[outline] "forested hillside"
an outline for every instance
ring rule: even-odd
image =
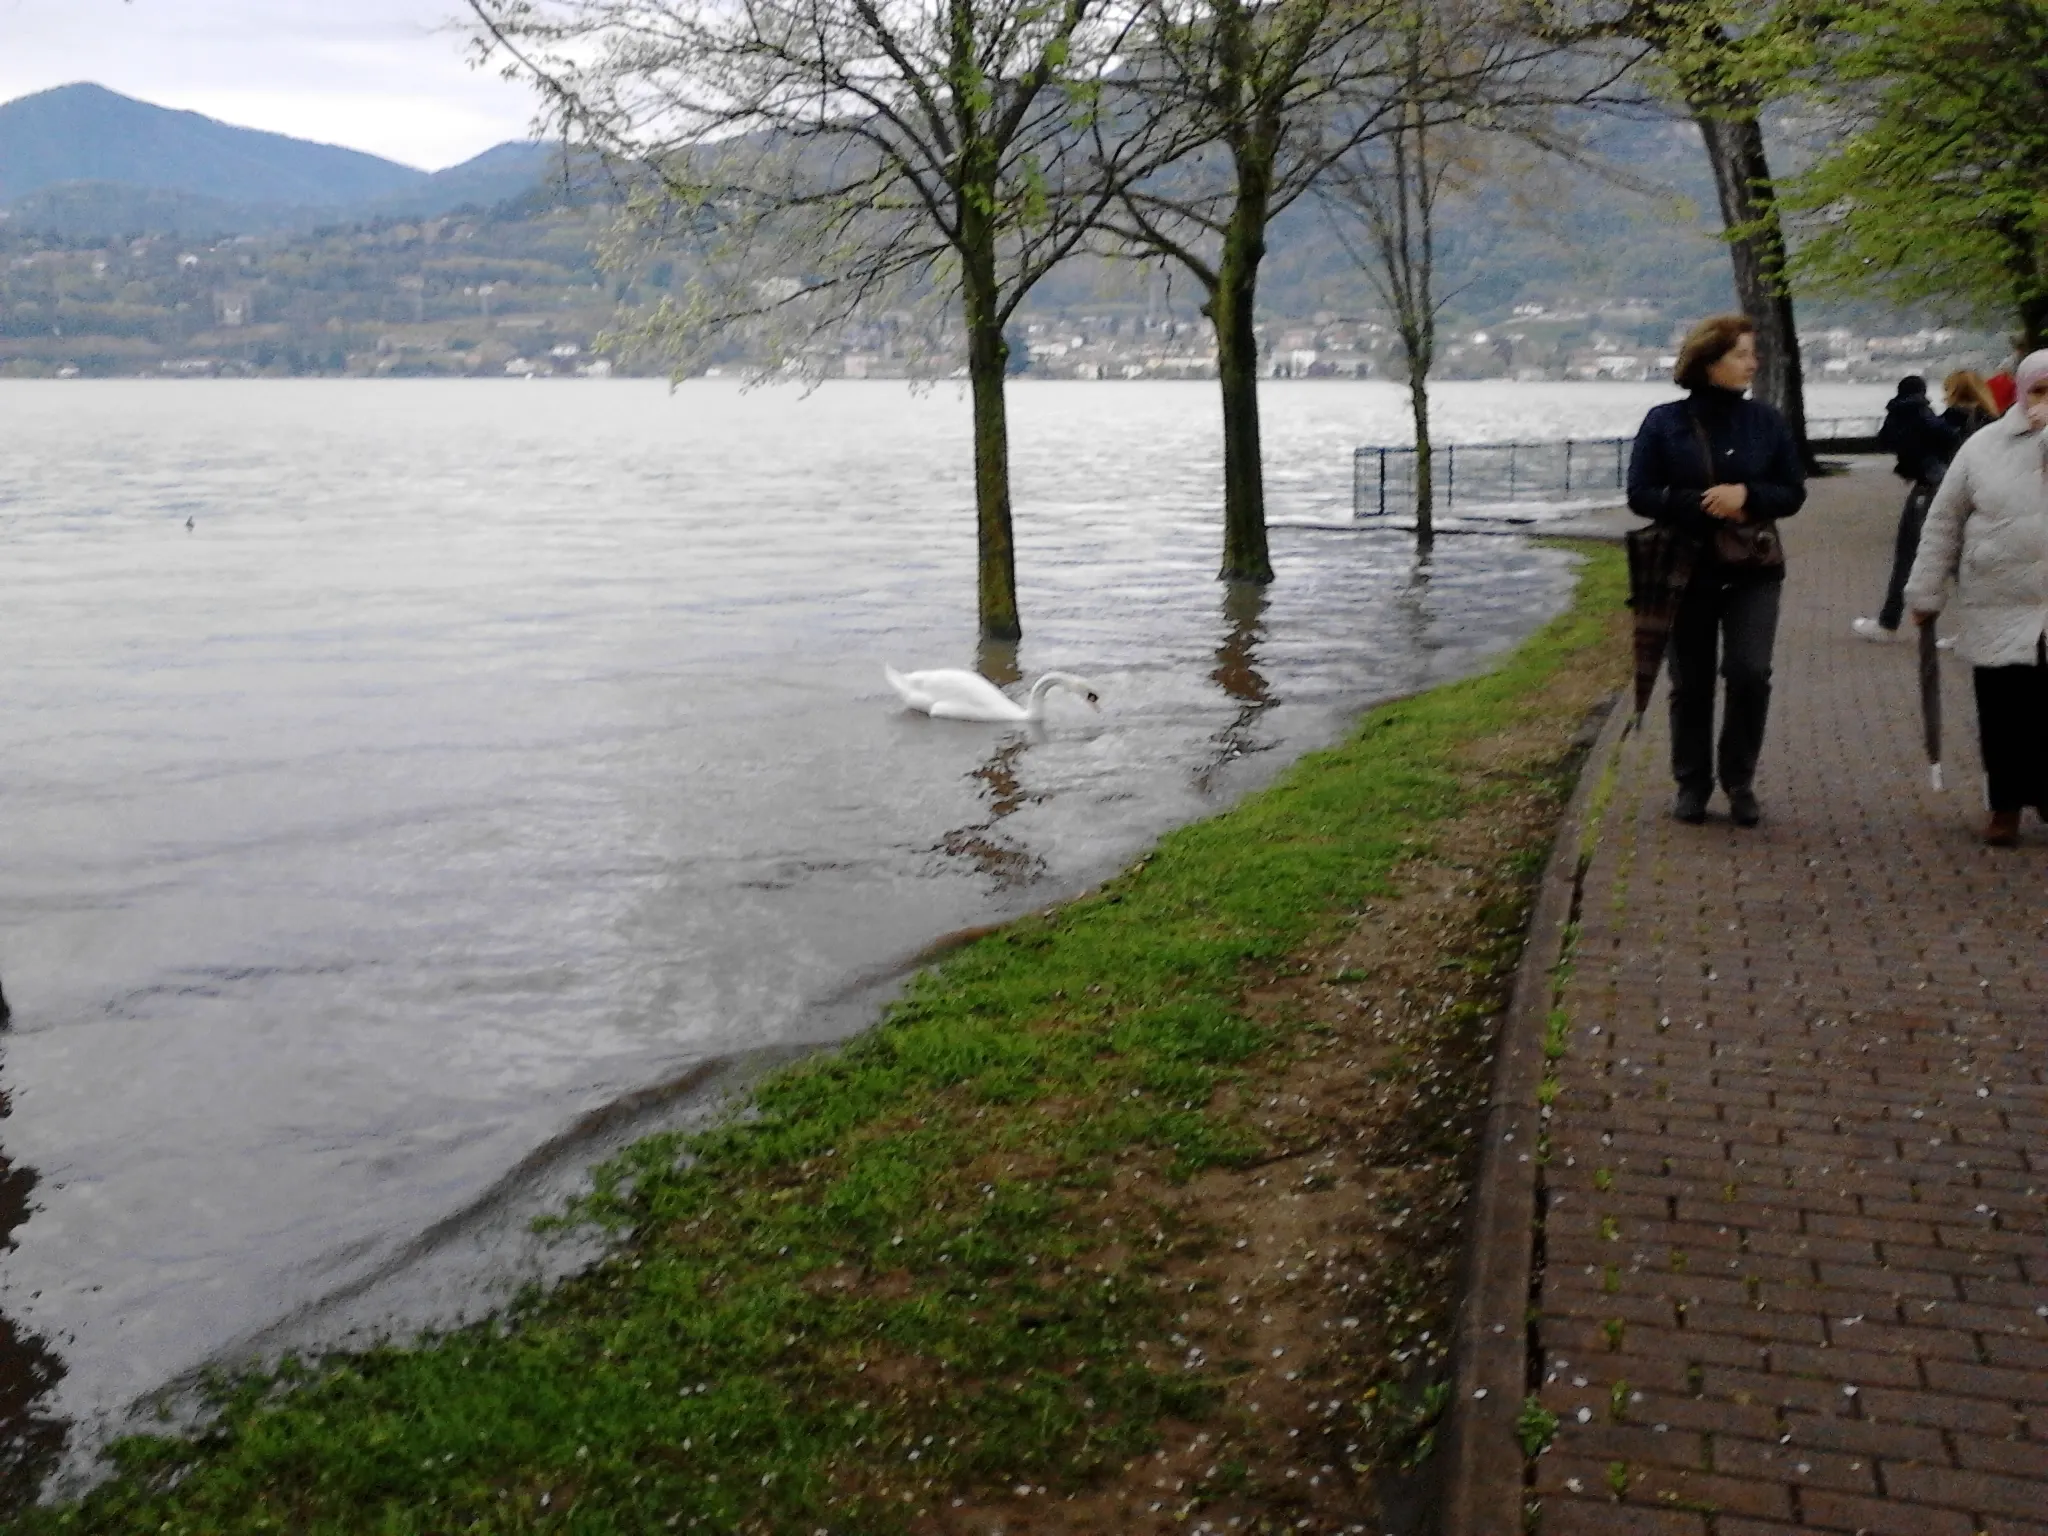
[[[537,144],[506,145],[437,175],[356,156],[383,171],[348,182],[354,202],[262,201],[257,190],[305,190],[339,152],[167,112],[84,86],[0,106],[0,185],[29,188],[0,213],[0,372],[16,374],[474,374],[660,371],[658,359],[596,360],[605,333],[688,281],[687,252],[626,277],[601,271],[594,251],[612,219],[610,178],[587,174],[572,188],[559,154]],[[1644,376],[1679,324],[1732,302],[1705,161],[1690,125],[1663,121],[1594,124],[1587,155],[1617,175],[1520,154],[1479,177],[1449,206],[1439,247],[1440,291],[1448,297],[1442,376]],[[1040,374],[1091,377],[1187,376],[1210,368],[1214,354],[1192,290],[1163,271],[1084,255],[1044,282],[1014,328],[1015,367]],[[1310,198],[1276,222],[1259,298],[1265,349],[1274,374],[1382,376],[1399,370],[1374,300],[1331,213]],[[817,372],[878,375],[949,364],[951,338],[918,313],[877,316],[813,363]],[[148,141],[119,152],[56,152],[49,127],[56,109]],[[1901,329],[1895,318],[1805,303],[1808,328]],[[154,183],[47,179],[80,165],[122,166]],[[744,349],[733,347],[723,365],[744,367]]]

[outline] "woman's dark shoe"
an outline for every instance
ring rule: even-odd
[[[1672,813],[1674,818],[1682,822],[1696,825],[1704,822],[1707,815],[1708,793],[1682,786],[1678,791],[1674,801]]]
[[[1992,811],[1983,834],[1983,842],[1987,847],[2010,848],[2018,846],[2020,831],[2020,811]]]
[[[1759,824],[1762,818],[1762,811],[1756,796],[1751,790],[1745,788],[1727,790],[1731,818],[1737,826],[1753,827]]]

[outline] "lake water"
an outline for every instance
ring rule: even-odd
[[[1217,586],[1217,438],[1213,384],[1021,384],[1012,395],[1024,674],[1064,666],[1101,685],[1101,713],[1057,695],[1042,729],[949,725],[902,712],[880,668],[976,664],[968,410],[958,391],[874,383],[746,393],[729,384],[0,383],[0,971],[15,1017],[1,1047],[0,1437],[46,1452],[68,1420],[75,1456],[132,1402],[216,1360],[475,1311],[537,1260],[517,1234],[605,1146],[703,1105],[705,1064],[757,1062],[861,1027],[888,976],[934,936],[1067,894],[1336,733],[1361,705],[1470,670],[1558,609],[1572,561],[1517,539],[1449,539],[1421,570],[1401,533],[1347,530],[1351,446],[1404,435],[1402,392],[1377,384],[1274,384],[1265,395],[1277,582],[1263,594]],[[1445,385],[1436,429],[1458,439],[1627,433],[1665,389],[1622,385]],[[1869,411],[1883,390],[1816,391],[1815,415]]]

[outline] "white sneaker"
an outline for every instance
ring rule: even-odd
[[[1941,637],[1936,640],[1936,649],[1945,651],[1954,649],[1956,642],[1953,637]]]
[[[1852,630],[1858,637],[1875,642],[1892,642],[1899,639],[1898,631],[1884,629],[1875,618],[1859,617],[1852,621]]]

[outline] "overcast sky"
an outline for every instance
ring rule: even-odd
[[[228,122],[356,148],[429,170],[457,163],[501,141],[527,137],[534,107],[531,94],[490,72],[471,69],[462,35],[451,29],[469,14],[462,0],[128,0],[0,0],[0,101],[75,81],[90,81],[160,105],[195,110]]]

